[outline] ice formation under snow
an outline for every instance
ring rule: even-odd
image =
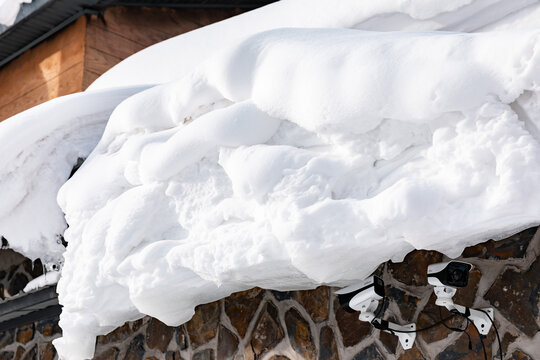
[[[63,359],[91,358],[96,335],[106,333],[122,323],[148,314],[174,326],[189,319],[195,306],[253,286],[277,289],[311,288],[319,284],[343,285],[368,275],[381,261],[398,260],[414,248],[434,249],[456,257],[465,246],[540,223],[540,203],[537,180],[540,174],[540,96],[540,18],[529,16],[540,11],[537,1],[469,0],[450,2],[384,0],[373,2],[355,1],[287,0],[156,45],[125,61],[98,80],[88,92],[60,99],[21,114],[1,124],[0,139],[12,139],[14,150],[0,142],[7,157],[0,172],[1,195],[11,200],[0,206],[0,232],[16,247],[35,257],[59,250],[53,239],[66,225],[52,201],[78,157],[85,157],[99,141],[85,163],[60,190],[57,199],[67,219],[65,265],[58,288],[63,309],[61,320],[64,337],[54,342]],[[40,204],[48,204],[42,220],[52,219],[53,227],[38,221],[31,230],[16,226],[31,218]],[[519,27],[534,30],[477,33],[430,32],[425,30],[469,31]],[[358,30],[417,30],[409,33]],[[142,91],[141,84],[163,84]],[[48,120],[35,127],[36,117]]]

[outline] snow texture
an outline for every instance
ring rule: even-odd
[[[26,3],[31,3],[33,0],[0,0],[0,25],[10,26],[14,24],[20,8],[21,4]]]
[[[98,79],[89,92],[63,98],[27,111],[0,125],[1,153],[6,155],[0,174],[1,196],[10,200],[0,206],[0,232],[18,249],[36,257],[59,253],[54,236],[65,229],[62,210],[67,218],[65,264],[59,284],[63,337],[54,343],[63,359],[91,358],[96,336],[147,314],[173,326],[189,320],[195,306],[256,286],[281,290],[312,288],[320,284],[345,285],[366,276],[387,259],[399,260],[412,249],[435,249],[454,258],[465,246],[505,235],[540,222],[538,179],[540,172],[540,95],[540,18],[529,15],[540,11],[537,1],[496,0],[428,1],[286,0],[164,42],[131,57]],[[100,140],[83,165],[63,187],[77,158],[86,156]],[[502,28],[506,32],[462,33]],[[52,202],[57,193],[62,212]],[[158,85],[141,91],[144,84]]]
[[[50,271],[32,280],[27,284],[23,290],[23,292],[27,293],[48,286],[52,285],[57,284],[61,274],[60,271]]]

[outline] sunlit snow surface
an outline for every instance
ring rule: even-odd
[[[254,286],[283,290],[315,287],[319,284],[343,285],[367,276],[379,264],[389,259],[399,260],[414,248],[434,249],[455,257],[466,246],[540,223],[540,158],[539,133],[540,30],[477,34],[433,32],[370,32],[338,28],[350,27],[374,30],[472,30],[513,26],[519,16],[538,11],[537,1],[470,1],[448,2],[415,1],[335,2],[295,0],[283,2],[165,42],[135,55],[103,76],[89,92],[55,101],[19,115],[0,126],[0,139],[21,133],[2,148],[11,156],[0,172],[1,195],[12,200],[0,206],[0,233],[11,230],[10,244],[33,255],[57,251],[53,235],[65,227],[59,208],[27,229],[15,226],[29,219],[33,208],[41,203],[54,207],[50,199],[68,176],[77,157],[87,155],[98,140],[110,110],[114,109],[100,142],[80,169],[61,189],[57,198],[69,224],[65,236],[69,243],[58,289],[63,307],[61,322],[64,337],[54,342],[61,356],[67,359],[91,358],[96,336],[147,313],[173,326],[189,320],[196,306]],[[18,176],[33,184],[42,184],[35,170],[42,168],[57,176],[44,180],[45,190],[36,185],[20,186],[18,192],[6,190],[12,176]],[[18,145],[40,114],[47,126],[37,126],[33,137]],[[113,89],[118,86],[164,83],[166,78],[174,81],[142,91],[138,88]],[[528,17],[525,28],[537,28],[540,21]],[[279,29],[261,33],[257,32],[285,26],[311,29]],[[47,144],[48,152],[39,152],[41,142]],[[49,228],[46,219],[53,219],[56,227]]]

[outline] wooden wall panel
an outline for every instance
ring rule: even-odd
[[[229,9],[225,10],[215,9],[178,9],[134,7],[111,7],[105,11],[103,20],[95,16],[88,17],[83,82],[83,88],[87,88],[93,81],[107,70],[125,58],[151,45],[169,38],[233,16],[239,14],[240,10]]]
[[[29,50],[0,69],[0,121],[22,111],[56,97],[80,91],[82,90],[86,26],[86,19],[82,17],[70,26],[49,39]]]

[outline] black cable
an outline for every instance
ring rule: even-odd
[[[472,350],[472,342],[471,337],[468,331],[467,330],[469,324],[469,320],[468,318],[464,319],[466,320],[465,328],[464,329],[449,327],[444,321],[443,324],[447,329],[458,332],[463,332],[467,335],[468,339],[468,346],[469,350]],[[442,318],[442,314],[441,307],[439,307],[439,314],[441,320]]]
[[[377,323],[374,321],[378,319],[374,319],[372,322],[373,325],[380,330],[388,330],[397,333],[416,333],[424,331],[429,330],[456,316],[459,314],[453,314],[449,316],[436,323],[433,324],[425,328],[413,330],[401,330],[384,328],[384,326],[382,326],[382,323]]]
[[[474,309],[483,313],[487,316],[490,321],[492,325],[495,330],[496,336],[498,341],[499,349],[500,360],[504,359],[502,349],[502,345],[501,340],[499,335],[498,330],[494,323],[494,322],[487,312],[481,309]]]
[[[475,321],[471,321],[471,323],[474,327],[478,335],[479,336],[483,351],[484,357],[485,360],[487,360],[487,354],[483,338],[478,328],[474,322]],[[469,318],[465,315],[458,312],[456,313],[458,314],[467,319]]]

